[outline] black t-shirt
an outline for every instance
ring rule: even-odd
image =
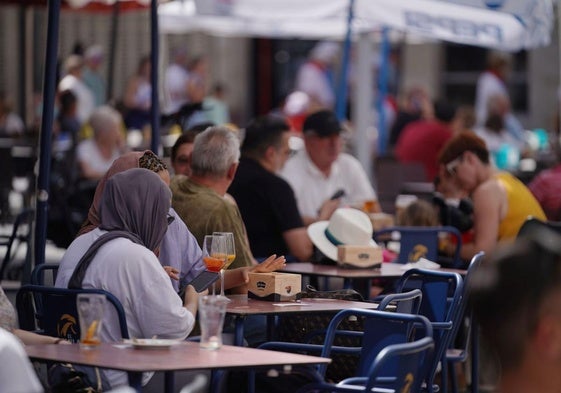
[[[288,255],[287,246],[282,236],[285,231],[304,226],[298,210],[293,190],[285,180],[275,174],[268,171],[257,162],[247,158],[241,158],[235,178],[228,191],[235,199],[237,203],[247,230],[250,246],[253,254],[256,258],[267,257],[272,254],[283,255]]]

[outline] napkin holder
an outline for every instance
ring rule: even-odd
[[[299,274],[272,272],[268,273],[253,273],[249,272],[248,297],[268,301],[289,301],[294,300],[296,295],[301,291],[301,275]]]
[[[383,252],[382,247],[374,246],[339,245],[337,249],[338,253],[337,264],[342,267],[353,268],[380,268],[383,261]]]

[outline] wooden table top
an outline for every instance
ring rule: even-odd
[[[387,278],[400,278],[405,272],[404,265],[395,263],[382,263],[381,268],[355,269],[344,268],[333,265],[327,265],[315,264],[307,262],[288,263],[282,270],[283,272],[326,277],[336,277],[352,279]],[[456,269],[441,268],[437,271],[454,272],[465,276],[466,270]]]
[[[197,370],[220,369],[251,368],[275,366],[329,363],[330,359],[312,356],[244,347],[225,345],[218,350],[208,350],[200,348],[198,343],[185,341],[165,349],[136,349],[131,346],[117,343],[103,343],[96,349],[82,349],[79,344],[67,345],[48,344],[44,345],[25,345],[27,355],[32,359],[67,362],[84,365],[94,366],[132,372],[159,371]]]
[[[227,313],[236,315],[269,314],[295,313],[310,312],[333,311],[338,311],[349,308],[374,309],[378,307],[378,303],[360,302],[332,299],[310,298],[306,298],[299,301],[289,302],[291,301],[279,302],[264,301],[247,297],[247,295],[232,295],[228,297],[232,300],[227,307]]]

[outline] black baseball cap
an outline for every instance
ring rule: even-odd
[[[306,118],[303,124],[303,132],[306,133],[314,132],[316,134],[320,137],[326,137],[337,134],[337,135],[341,133],[342,127],[336,115],[333,111],[327,110],[321,110],[310,115]]]

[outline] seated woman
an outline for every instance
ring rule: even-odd
[[[113,162],[124,150],[124,142],[121,133],[122,118],[120,114],[112,108],[107,106],[103,106],[96,109],[90,118],[89,122],[94,134],[93,138],[84,140],[77,145],[76,157],[80,167],[81,178],[96,181],[100,179],[110,167]]]
[[[172,279],[172,283],[176,291],[182,288],[206,268],[202,260],[202,251],[195,238],[173,208],[170,208],[169,215],[175,218],[170,224],[160,247],[159,260]],[[124,154],[115,161],[97,186],[93,202],[89,210],[87,221],[80,230],[79,235],[86,234],[100,225],[100,215],[99,208],[102,194],[108,179],[116,174],[132,168],[142,168],[150,170],[158,174],[165,184],[169,186],[170,178],[169,172],[165,163],[151,151],[133,152]],[[268,272],[280,269],[285,261],[283,257],[276,258],[270,257],[264,262],[256,266],[225,270],[225,288],[229,289],[245,285],[249,279],[248,272]]]
[[[56,282],[56,287],[78,287],[104,289],[115,295],[124,306],[130,337],[150,338],[156,335],[161,338],[185,339],[193,328],[197,309],[198,294],[191,285],[187,287],[184,299],[179,298],[156,257],[157,251],[168,228],[168,214],[171,204],[171,192],[157,174],[145,169],[135,168],[117,174],[108,179],[100,201],[100,227],[75,239],[62,258]],[[106,314],[99,337],[105,342],[117,341],[121,338],[118,320],[114,314]],[[111,370],[103,370],[112,387],[127,384],[127,373]],[[77,265],[92,245],[97,249],[84,269],[76,269]],[[117,236],[100,245],[94,241],[107,233]],[[144,375],[143,382],[147,382],[151,375]]]
[[[489,151],[484,141],[473,133],[464,132],[453,137],[443,148],[439,155],[439,162],[449,175],[455,178],[459,186],[468,193],[473,203],[473,241],[462,245],[461,254],[462,260],[470,260],[478,251],[491,252],[499,242],[512,241],[516,236],[520,228],[528,216],[532,216],[545,220],[545,214],[537,201],[525,185],[508,172],[500,171],[491,164]]]

